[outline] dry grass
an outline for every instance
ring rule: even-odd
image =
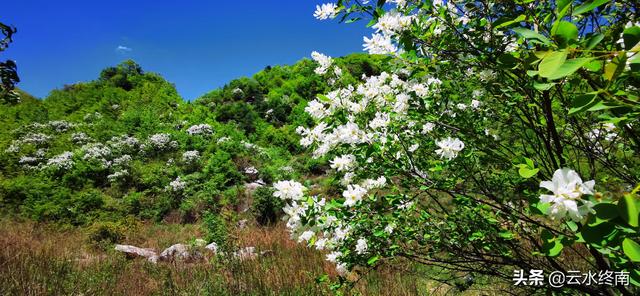
[[[233,233],[237,247],[255,246],[258,251],[270,250],[270,255],[242,262],[221,260],[212,257],[208,262],[190,264],[170,263],[151,264],[142,259],[130,260],[112,250],[104,251],[91,246],[88,242],[86,233],[78,229],[63,230],[57,227],[26,221],[20,222],[0,220],[0,295],[321,295],[332,294],[327,285],[316,283],[316,278],[324,274],[335,276],[334,266],[324,260],[324,254],[305,247],[290,240],[287,231],[281,226],[264,228],[252,226]],[[365,295],[425,295],[439,291],[432,283],[403,271],[385,269],[373,273],[359,281],[353,292]],[[140,225],[123,243],[160,250],[175,243],[184,242],[203,236],[196,225],[169,224],[165,225]]]

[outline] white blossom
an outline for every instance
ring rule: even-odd
[[[368,246],[367,241],[363,238],[359,238],[357,241],[355,250],[357,254],[364,254],[367,252]]]
[[[311,55],[313,60],[317,62],[320,65],[314,70],[316,74],[321,75],[326,74],[333,61],[331,57],[325,55],[315,51],[313,51]]]
[[[363,38],[364,42],[363,46],[365,51],[369,52],[369,54],[388,54],[397,52],[397,48],[392,42],[391,37],[376,33],[369,38],[365,37]]]
[[[348,185],[347,190],[344,191],[342,195],[345,198],[344,205],[345,206],[349,207],[354,205],[361,200],[362,200],[363,196],[367,194],[367,190],[359,185]]]
[[[278,197],[284,200],[289,200],[287,199],[295,200],[299,200],[303,198],[305,187],[301,183],[294,181],[288,180],[286,181],[282,181],[276,182],[273,186],[276,191],[273,194],[274,197]]]
[[[584,195],[593,195],[595,182],[594,180],[583,182],[577,172],[568,168],[563,168],[555,171],[551,181],[542,181],[539,186],[553,192],[553,196],[544,194],[540,196],[540,200],[545,203],[550,203],[547,213],[553,219],[560,219],[568,215],[574,221],[581,221],[586,215],[592,211],[592,202],[580,198]],[[582,205],[578,205],[579,201]]]
[[[182,181],[180,176],[177,177],[177,178],[169,183],[170,188],[175,192],[181,191],[185,189],[187,184],[185,181]]]
[[[338,12],[338,8],[336,4],[334,3],[324,3],[326,4],[316,5],[316,9],[313,15],[316,19],[321,20],[323,20],[335,18]]]
[[[336,157],[332,160],[330,162],[330,166],[332,169],[336,169],[338,171],[348,171],[352,169],[355,165],[356,163],[356,159],[354,155],[341,155],[343,156]]]
[[[193,150],[189,151],[185,151],[182,155],[182,161],[185,163],[189,164],[197,162],[200,158],[200,152],[196,150]]]
[[[448,138],[436,141],[436,145],[440,148],[435,151],[442,158],[446,158],[450,160],[457,157],[458,153],[465,147],[464,143],[457,138],[448,137]]]
[[[46,167],[52,167],[58,169],[63,169],[67,170],[72,168],[74,164],[74,162],[72,158],[73,157],[73,153],[68,151],[53,157],[47,161]]]
[[[212,127],[208,124],[197,124],[199,125],[194,125],[190,127],[186,130],[189,135],[210,135],[214,132],[213,131]]]

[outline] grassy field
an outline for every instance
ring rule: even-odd
[[[270,254],[254,260],[232,261],[211,257],[200,263],[164,263],[152,264],[143,259],[128,259],[110,248],[100,249],[89,243],[87,232],[80,229],[67,229],[25,221],[21,222],[3,220],[0,224],[0,295],[321,295],[332,294],[326,283],[316,283],[316,279],[325,273],[334,278],[335,274],[334,266],[324,260],[324,254],[291,241],[284,227],[280,226],[266,228],[251,226],[233,233],[234,241],[238,247],[255,246],[257,250],[271,250]],[[373,272],[368,276],[357,281],[356,287],[346,293],[366,295],[427,295],[456,294],[454,288],[427,280],[409,266],[401,270],[385,269]],[[161,250],[175,243],[185,242],[201,236],[200,229],[194,225],[169,224],[139,226],[122,243]]]

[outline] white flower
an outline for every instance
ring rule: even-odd
[[[341,275],[345,275],[348,271],[347,264],[345,263],[338,263],[336,266],[336,271]]]
[[[419,144],[415,144],[411,145],[408,149],[408,151],[412,153],[413,152],[414,152],[419,148]]]
[[[428,122],[423,125],[421,133],[423,134],[430,133],[435,128],[435,124],[430,122]]]
[[[485,82],[489,82],[496,79],[497,75],[496,74],[493,70],[489,69],[485,69],[479,72],[479,77],[481,81]]]
[[[455,106],[460,110],[464,110],[468,107],[467,105],[462,103],[459,103]]]
[[[477,89],[472,92],[472,97],[475,99],[477,99],[484,95],[484,91],[483,90]]]
[[[211,126],[207,124],[201,124],[197,125],[193,125],[187,129],[187,133],[190,135],[210,135],[214,132],[213,131]]]
[[[477,100],[473,99],[471,102],[471,108],[474,109],[478,109],[481,104],[481,102]]]
[[[367,241],[363,238],[361,238],[357,240],[356,248],[355,249],[357,254],[361,254],[359,255],[366,253],[366,252],[368,248]]]
[[[316,5],[316,9],[313,15],[316,19],[320,20],[324,20],[332,18],[335,18],[338,12],[336,3],[327,3],[320,5]]]
[[[411,16],[406,16],[396,11],[390,11],[379,18],[377,23],[372,27],[377,30],[375,32],[380,32],[385,35],[392,35],[395,33],[400,33],[408,28],[411,24],[413,17]]]
[[[369,128],[374,129],[384,128],[388,126],[390,122],[390,116],[388,113],[380,112],[376,112],[374,119],[370,121],[369,126]]]
[[[316,239],[315,246],[317,250],[322,250],[326,247],[327,243],[327,239],[326,238],[322,238],[317,240]]]
[[[175,180],[171,181],[169,185],[174,192],[181,191],[185,189],[187,184],[186,183],[184,180],[183,182],[179,176],[178,176]]]
[[[335,169],[338,171],[346,171],[350,170],[354,167],[356,159],[354,155],[343,155],[339,157],[336,157],[332,160],[330,161],[331,165],[329,166],[333,169]]]
[[[189,164],[194,163],[198,161],[200,157],[200,152],[196,150],[191,150],[193,151],[185,151],[182,155],[182,161]]]
[[[326,255],[326,260],[333,263],[337,263],[340,257],[342,256],[342,252],[336,251],[334,251]]]
[[[320,65],[314,70],[316,74],[321,75],[326,74],[328,69],[332,64],[333,61],[331,57],[325,55],[315,51],[313,51],[311,55],[313,60],[317,62]]]
[[[464,143],[457,138],[454,139],[450,137],[437,141],[436,142],[436,146],[441,147],[435,151],[442,158],[446,158],[450,160],[457,157],[458,153],[465,147]]]
[[[385,36],[381,34],[375,33],[377,34],[373,34],[371,38],[363,37],[364,43],[363,48],[371,54],[385,54],[394,53],[397,51],[397,47],[393,44],[389,36]]]
[[[344,205],[347,206],[351,206],[355,205],[358,201],[362,200],[363,196],[366,195],[367,191],[366,189],[358,185],[348,185],[347,189],[343,193],[343,197],[345,198]]]
[[[303,197],[304,193],[302,192],[307,189],[300,183],[295,181],[287,180],[289,181],[280,181],[275,183],[273,187],[274,187],[276,191],[273,194],[274,197],[278,197],[284,200],[290,199],[295,200],[299,200]]]
[[[328,112],[323,103],[315,99],[313,100],[308,102],[307,106],[305,108],[305,112],[306,112],[311,115],[314,119],[319,120],[325,117],[328,113]]]
[[[540,184],[541,187],[553,192],[553,195],[540,195],[540,201],[551,204],[546,213],[554,219],[560,219],[564,217],[568,214],[571,219],[575,221],[581,221],[592,209],[592,203],[586,200],[581,200],[580,197],[585,194],[590,195],[594,194],[593,188],[595,184],[594,180],[583,182],[579,175],[575,171],[568,168],[563,168],[555,171],[551,181],[542,181]],[[578,201],[582,202],[581,206],[578,205]]]
[[[394,229],[395,229],[395,224],[391,223],[392,224],[388,224],[385,228],[384,231],[388,233],[388,234],[392,234]]]
[[[170,135],[168,134],[158,133],[160,134],[155,134],[151,136],[150,135],[149,141],[150,145],[157,150],[164,150],[173,148],[177,148],[178,144],[176,141],[172,141]]]
[[[114,173],[107,176],[108,181],[110,182],[114,182],[125,177],[129,175],[129,172],[126,170],[120,170],[122,171],[117,171]]]
[[[306,241],[310,241],[315,234],[313,231],[309,230],[308,230],[304,232],[298,237],[298,242]]]
[[[381,188],[385,186],[386,184],[386,178],[383,176],[382,176],[378,178],[374,180],[375,179],[366,179],[363,181],[361,186],[366,189],[368,190],[377,188]]]
[[[74,164],[74,161],[72,160],[73,154],[72,152],[67,151],[48,160],[46,166],[49,167],[53,167],[57,169],[63,169],[67,170],[72,168]]]

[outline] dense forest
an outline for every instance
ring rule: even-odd
[[[265,185],[277,180],[308,174],[321,174],[325,167],[323,161],[304,158],[295,130],[296,126],[309,126],[309,117],[304,111],[307,101],[328,88],[327,82],[314,72],[314,62],[306,59],[290,66],[269,66],[252,77],[238,79],[191,102],[181,99],[174,86],[155,73],[148,73],[131,60],[103,70],[95,81],[64,86],[40,100],[21,91],[21,103],[4,106],[0,111],[0,120],[4,128],[0,132],[1,160],[0,207],[5,214],[19,215],[40,221],[50,221],[88,227],[97,223],[101,230],[116,231],[120,223],[129,219],[197,223],[205,217],[217,228],[236,219],[244,201],[237,198],[244,193],[243,185],[253,182]],[[281,213],[282,204],[265,187],[257,191],[252,209],[254,216],[260,223],[274,223]],[[377,75],[385,68],[385,58],[356,54],[336,60],[355,75]],[[115,233],[104,238],[113,241],[119,235]]]

